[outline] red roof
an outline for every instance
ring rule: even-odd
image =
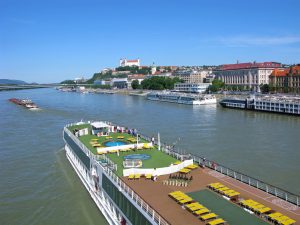
[[[288,74],[289,68],[285,69],[274,69],[271,74],[270,76],[281,77],[282,76],[286,76]]]
[[[294,75],[300,75],[300,65],[296,65],[298,66],[293,66],[291,69],[291,73]]]
[[[287,76],[289,74],[295,75],[299,75],[300,77],[300,67],[298,64],[297,66],[293,66],[288,68],[282,69],[274,69],[271,74],[270,76],[280,77],[283,76]]]
[[[248,62],[250,63],[245,63],[229,64],[225,64],[221,66],[221,70],[232,70],[241,69],[258,68],[277,68],[281,67],[281,63],[271,62],[255,63],[257,62],[252,63]]]

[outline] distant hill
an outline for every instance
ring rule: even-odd
[[[0,84],[13,85],[18,85],[27,84],[27,83],[21,80],[4,79],[0,79]]]

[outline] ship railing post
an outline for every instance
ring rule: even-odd
[[[266,187],[266,192],[269,193],[268,186],[267,184]]]
[[[276,188],[274,189],[275,195],[276,197],[277,195],[277,189]]]
[[[299,206],[299,197],[297,197],[297,206]]]
[[[288,201],[288,196],[286,192],[285,193],[285,200]]]

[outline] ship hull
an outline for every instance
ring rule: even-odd
[[[106,199],[101,199],[95,192],[94,188],[88,180],[87,175],[86,177],[80,168],[80,166],[77,160],[76,161],[76,156],[68,145],[65,145],[66,156],[68,160],[84,186],[88,192],[98,208],[101,212],[105,218],[107,222],[111,225],[115,225],[120,224],[116,219],[116,215],[107,208],[107,204],[105,200]]]

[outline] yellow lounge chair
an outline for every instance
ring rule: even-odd
[[[146,179],[151,179],[152,178],[152,174],[147,174],[145,175]]]
[[[130,174],[128,177],[128,179],[134,179],[134,174]]]
[[[137,179],[138,179],[142,176],[139,174],[135,174],[134,178]]]
[[[264,213],[270,212],[272,209],[268,207],[263,207],[265,208],[258,209],[257,212],[261,214]]]
[[[206,208],[205,208],[192,212],[197,215],[198,215],[198,216],[203,214],[211,212]]]
[[[209,222],[208,221],[208,225],[216,225],[223,224],[227,221],[225,221],[221,218],[220,218],[213,220]]]
[[[276,213],[272,213],[267,216],[272,220],[276,220],[275,219],[280,217],[284,215],[278,212],[274,212]]]
[[[199,204],[200,205],[191,206],[193,207],[188,208],[189,211],[194,212],[202,209],[205,208],[204,206]]]
[[[179,202],[179,203],[183,204],[188,203],[194,200],[191,198],[186,198],[177,202]]]
[[[212,219],[217,217],[219,216],[214,213],[208,213],[210,214],[206,214],[202,216],[200,216],[200,219],[206,221],[204,220]]]
[[[286,221],[280,223],[283,225],[292,225],[296,223],[296,221],[292,219],[287,219],[289,220],[284,220]]]

